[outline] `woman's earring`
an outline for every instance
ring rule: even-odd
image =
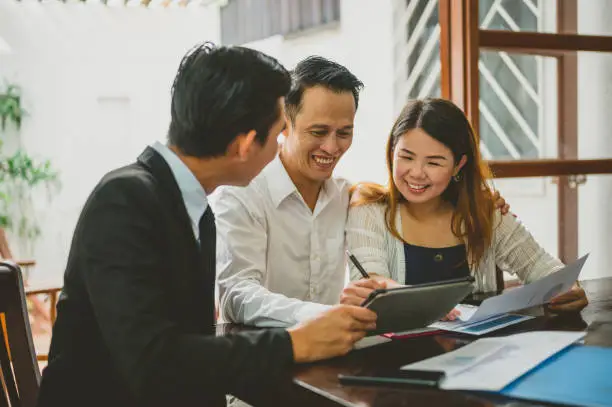
[[[458,172],[457,174],[453,176],[453,178],[455,182],[459,182],[461,179],[461,177]]]

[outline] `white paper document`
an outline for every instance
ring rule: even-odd
[[[496,315],[483,320],[464,322],[460,320],[450,321],[439,321],[430,325],[431,328],[439,329],[449,331],[464,333],[478,336],[486,334],[511,325],[535,318],[533,316],[514,314],[502,314],[500,315]],[[462,304],[461,304],[455,308],[461,309]]]
[[[526,308],[541,305],[550,301],[556,295],[569,290],[578,278],[581,270],[588,256],[588,254],[573,263],[545,277],[497,296],[487,299],[479,306],[477,311],[468,319],[471,321],[481,320],[491,316],[515,311]]]
[[[403,366],[402,369],[409,369],[433,371],[443,371],[447,374],[441,385],[442,389],[457,390],[499,391],[550,357],[586,336],[586,332],[537,331],[501,337],[479,339],[457,350],[415,363]]]
[[[433,323],[430,327],[452,331],[481,335],[531,318],[527,316],[508,314],[518,310],[548,303],[553,297],[570,289],[577,279],[588,256],[588,254],[573,263],[543,278],[493,297],[486,299],[478,306],[460,304],[455,308],[462,312],[456,321],[444,321]]]

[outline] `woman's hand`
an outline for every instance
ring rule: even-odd
[[[383,283],[385,286],[385,288],[405,287],[407,285],[403,285],[389,278],[385,277],[375,274],[371,274],[371,279],[373,279],[380,283]]]
[[[556,313],[565,313],[578,312],[585,308],[588,304],[588,300],[585,291],[577,285],[574,285],[570,291],[558,295],[551,299],[551,300],[547,307],[549,311]]]
[[[457,319],[461,314],[461,311],[455,308],[449,312],[443,319],[442,317],[442,321],[453,321]]]
[[[374,290],[388,288],[400,287],[401,285],[393,280],[376,274],[371,274],[371,278],[358,280],[350,282],[343,290],[340,299],[341,304],[360,306],[369,296]]]
[[[386,286],[385,282],[380,282],[375,279],[369,278],[371,279],[364,279],[352,281],[344,288],[340,298],[340,303],[346,305],[351,305],[360,306],[374,290],[385,288]]]

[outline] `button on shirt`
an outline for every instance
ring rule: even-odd
[[[230,321],[260,326],[290,326],[320,313],[338,302],[345,282],[346,272],[344,249],[344,235],[349,197],[349,183],[343,179],[333,178],[326,181],[319,195],[314,211],[310,210],[295,187],[278,156],[246,188],[222,187],[209,198],[216,216],[218,248],[217,257],[218,280],[222,315]]]

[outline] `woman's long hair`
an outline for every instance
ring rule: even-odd
[[[388,176],[388,187],[370,183],[361,183],[353,187],[353,192],[357,192],[356,199],[350,204],[354,206],[375,203],[386,203],[385,221],[387,227],[394,237],[405,242],[401,237],[395,225],[395,216],[398,204],[404,200],[393,180],[393,160],[394,150],[398,140],[410,130],[420,129],[452,150],[455,166],[465,154],[467,161],[443,193],[442,198],[452,204],[454,208],[451,227],[453,234],[467,243],[467,256],[470,267],[478,264],[491,243],[493,232],[493,204],[491,190],[486,181],[492,176],[488,167],[482,160],[473,129],[461,110],[451,102],[443,99],[432,98],[411,101],[405,106],[394,124],[388,139],[386,153]]]

